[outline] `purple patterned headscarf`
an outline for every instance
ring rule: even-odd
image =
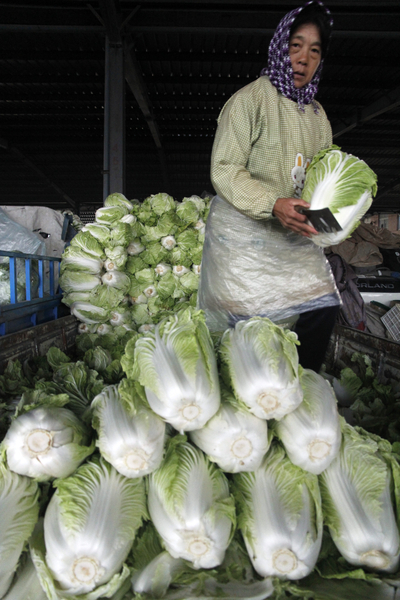
[[[268,58],[268,66],[263,69],[259,75],[268,75],[272,84],[281,92],[283,96],[298,103],[298,108],[304,112],[304,105],[312,103],[314,107],[314,111],[318,114],[318,107],[314,99],[317,92],[324,59],[322,59],[312,79],[308,84],[301,88],[297,89],[294,84],[293,71],[289,54],[289,41],[291,28],[296,18],[305,7],[313,3],[311,0],[303,6],[295,9],[285,15],[278,25],[270,44]],[[330,11],[318,0],[318,4],[323,7],[327,14],[331,18],[330,22],[332,27],[333,23]]]

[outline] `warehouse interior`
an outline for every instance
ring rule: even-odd
[[[102,204],[107,191],[123,191],[128,198],[142,200],[153,193],[166,192],[178,200],[191,195],[214,194],[209,175],[210,155],[219,112],[232,93],[255,79],[266,64],[269,42],[281,17],[299,4],[298,0],[281,2],[266,0],[211,0],[178,2],[143,0],[139,3],[127,0],[15,0],[0,3],[0,151],[1,205],[44,206],[58,210],[69,209],[79,214],[90,214]],[[366,161],[378,176],[378,193],[371,209],[372,213],[397,213],[400,197],[400,5],[398,0],[330,0],[326,3],[333,15],[334,30],[317,98],[331,121],[336,145]],[[113,171],[118,179],[110,181]]]

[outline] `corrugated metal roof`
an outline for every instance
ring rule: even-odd
[[[0,3],[0,171],[2,204],[45,205],[54,208],[100,206],[103,199],[104,86],[106,34],[119,36],[107,20],[108,11],[114,9],[120,17],[122,39],[140,74],[151,115],[144,115],[130,87],[126,85],[126,196],[142,199],[153,193],[166,191],[178,199],[205,191],[213,192],[209,176],[210,155],[218,114],[226,100],[238,89],[255,79],[266,62],[270,39],[279,20],[287,11],[298,5],[298,1],[272,2],[267,0],[182,2],[144,0],[139,4],[126,0],[95,0],[89,4],[86,0],[16,0]],[[373,209],[383,212],[398,210],[400,195],[400,5],[398,1],[331,0],[327,2],[335,21],[334,32],[318,95],[331,121],[337,145],[365,160],[378,175],[379,191]],[[159,148],[154,140],[159,132]]]

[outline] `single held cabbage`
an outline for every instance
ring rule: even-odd
[[[333,145],[329,148],[322,150],[316,154],[307,170],[305,183],[302,195],[302,199],[309,203],[311,210],[318,210],[328,207],[342,228],[340,232],[326,233],[319,233],[311,238],[314,243],[321,247],[325,247],[339,243],[350,236],[359,223],[361,218],[368,210],[377,191],[377,176],[368,166],[365,162],[354,156],[341,151],[338,146]]]
[[[0,584],[0,598],[3,598],[10,586],[22,551],[36,524],[39,512],[39,496],[37,483],[31,479],[17,474],[8,469],[4,463],[0,461]]]
[[[146,396],[151,408],[166,421],[180,432],[201,428],[218,410],[220,403],[220,392],[216,359],[211,338],[202,312],[187,308],[159,322],[154,331],[149,331],[137,340],[134,353],[133,374],[145,388]],[[128,367],[123,362],[123,369],[130,371]]]
[[[93,416],[93,424],[98,433],[98,439],[97,444],[103,457],[120,473],[128,477],[142,477],[159,467],[163,457],[166,434],[165,422],[149,408],[145,398],[141,397],[137,384],[131,380],[124,379],[119,386],[115,385],[106,387],[92,402]]]
[[[182,558],[191,562],[196,569],[214,567],[222,563],[227,548],[231,540],[235,525],[235,510],[233,500],[230,495],[227,479],[221,470],[208,460],[202,452],[186,441],[185,436],[177,435],[169,441],[165,458],[159,469],[149,475],[148,498],[148,507],[151,518],[169,553],[176,558]]]
[[[341,440],[341,430],[336,398],[329,382],[320,375],[311,370],[304,369],[300,378],[304,396],[302,403],[293,411],[275,423],[275,430],[282,442],[291,461],[298,466],[317,475],[326,469],[339,452]]]
[[[71,410],[57,406],[42,406],[19,415],[13,420],[7,432],[2,444],[5,451],[9,468],[16,473],[34,478],[38,481],[47,481],[52,478],[67,477],[94,451],[94,443],[90,445],[90,436],[87,428]]]
[[[31,555],[41,582],[50,600],[58,600],[59,597],[78,596],[84,600],[94,600],[102,596],[110,597],[129,575],[129,569],[124,562],[132,546],[136,532],[146,514],[144,485],[142,479],[129,479],[122,476],[110,465],[102,459],[94,459],[78,468],[73,476],[55,481],[54,485],[57,489],[47,507],[44,519],[44,546],[40,534],[31,541]]]
[[[283,448],[275,443],[270,449],[260,467],[251,473],[240,473],[233,475],[233,487],[238,513],[238,522],[251,560],[256,571],[263,577],[275,576],[285,579],[299,579],[308,575],[315,566],[321,546],[323,527],[320,495],[317,477],[292,464],[285,454]]]
[[[351,564],[393,573],[398,567],[400,550],[400,539],[392,502],[392,488],[394,479],[397,511],[399,507],[399,490],[396,484],[399,480],[400,467],[391,453],[390,443],[359,428],[354,428],[342,421],[343,439],[339,455],[320,476],[320,484],[325,522],[328,526],[333,540],[342,556]]]
[[[189,437],[208,457],[211,461],[215,462],[223,471],[232,473],[244,471],[252,471],[259,467],[269,447],[268,425],[266,420],[258,418],[247,409],[237,403],[234,398],[229,392],[223,391],[222,396],[222,402],[218,411],[202,428],[190,432]]]
[[[248,320],[239,321],[233,329],[227,329],[222,338],[220,348],[221,357],[228,367],[232,387],[237,398],[247,406],[253,414],[260,418],[269,419],[279,419],[295,409],[302,402],[303,394],[299,379],[299,373],[298,356],[296,347],[297,335],[276,325],[267,318],[254,317]]]

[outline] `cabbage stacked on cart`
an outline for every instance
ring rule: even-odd
[[[62,256],[60,285],[64,293],[63,300],[82,324],[82,329],[107,333],[112,327],[135,328],[151,328],[165,311],[172,311],[178,303],[196,304],[205,225],[208,212],[209,199],[191,196],[178,203],[169,194],[162,193],[150,196],[142,203],[127,200],[122,194],[114,193],[106,199],[103,207],[96,211],[95,223],[87,224],[72,240]]]

